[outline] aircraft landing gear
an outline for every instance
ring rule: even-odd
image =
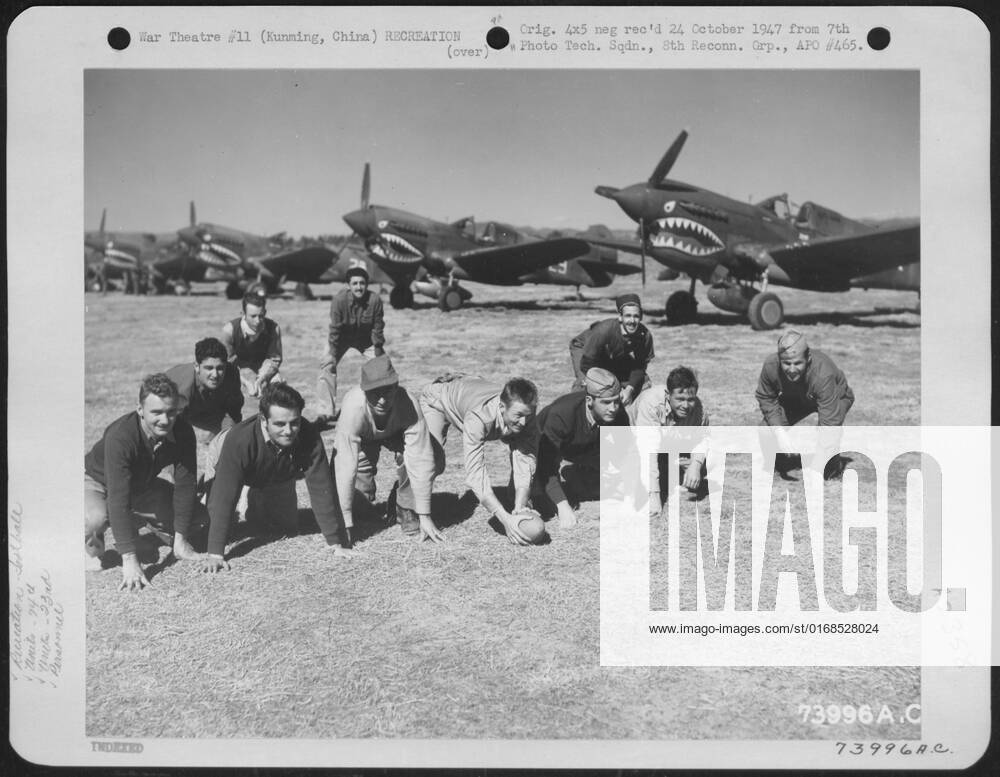
[[[244,293],[244,288],[238,281],[230,281],[227,285],[225,291],[226,298],[230,300],[242,300]],[[175,284],[175,291],[177,287]]]
[[[315,299],[315,297],[308,283],[297,283],[295,289],[294,295],[296,300],[311,301]]]
[[[459,309],[464,302],[463,297],[457,286],[443,286],[438,297],[438,305],[441,310],[445,312],[450,312]]]
[[[413,307],[414,297],[413,293],[408,284],[400,284],[393,287],[389,295],[390,305],[395,309],[409,308]]]
[[[174,282],[173,287],[174,294],[177,296],[188,296],[190,293],[190,285],[185,281],[179,280]],[[228,295],[228,288],[227,290],[227,297]]]
[[[682,325],[695,322],[697,314],[697,301],[692,292],[678,291],[670,295],[666,301],[665,312],[668,323],[675,325]]]
[[[747,315],[753,329],[759,331],[775,329],[780,326],[784,319],[783,305],[780,299],[776,294],[764,291],[756,295],[750,300]]]

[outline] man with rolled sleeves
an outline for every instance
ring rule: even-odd
[[[709,417],[698,396],[699,384],[696,376],[691,368],[679,366],[669,372],[665,385],[654,386],[642,392],[629,411],[635,426],[671,427],[676,426],[709,426]],[[704,486],[703,479],[707,450],[704,443],[692,450],[689,457],[685,456],[680,457],[679,465],[684,474],[681,483],[691,493],[701,493]],[[652,514],[657,514],[662,507],[661,494],[668,486],[668,455],[660,453],[657,457],[659,473],[655,480],[651,483],[649,496]]]
[[[381,297],[368,289],[370,280],[367,271],[362,267],[352,267],[346,271],[347,288],[340,290],[331,301],[328,340],[320,368],[318,396],[323,396],[324,390],[329,394],[331,413],[318,416],[317,421],[321,426],[330,426],[336,417],[337,366],[347,352],[353,348],[366,357],[378,357],[384,355],[384,311]]]
[[[194,551],[190,539],[196,518],[195,474],[196,470],[195,435],[190,425],[178,417],[178,387],[163,373],[145,376],[140,386],[138,408],[108,425],[101,438],[86,455],[84,465],[85,549],[88,556],[98,561],[105,553],[104,534],[109,525],[122,560],[122,582],[119,590],[140,590],[149,584],[136,555],[138,532],[134,522],[148,525],[160,539],[172,547],[174,555],[180,560],[198,560],[203,557]],[[157,477],[161,470],[172,465],[174,484]]]
[[[222,342],[226,346],[230,361],[239,372],[243,387],[250,396],[259,396],[264,387],[270,383],[284,381],[279,372],[283,358],[280,326],[266,315],[267,294],[262,287],[254,285],[248,288],[242,300],[242,316],[226,323],[223,328]]]
[[[375,480],[380,452],[383,447],[393,452],[397,469],[396,516],[404,534],[438,542],[444,539],[431,517],[431,493],[434,480],[444,469],[444,452],[430,434],[421,412],[418,398],[403,388],[388,356],[382,355],[371,360],[362,367],[360,386],[351,388],[345,396],[335,433],[335,454],[333,463],[341,511],[347,528],[353,527],[353,496],[356,488],[370,503],[375,499]]]
[[[178,365],[167,371],[166,375],[177,384],[179,394],[178,415],[193,427],[198,444],[205,447],[222,431],[224,423],[229,420],[228,426],[241,422],[244,399],[237,370],[228,363],[228,353],[224,344],[216,338],[206,338],[195,343],[195,362]]]
[[[571,340],[570,353],[576,379],[572,389],[579,390],[585,387],[585,375],[591,368],[599,367],[613,373],[622,385],[621,396],[622,404],[627,407],[634,401],[642,390],[650,385],[647,368],[654,355],[653,340],[650,331],[641,323],[643,314],[639,296],[633,293],[621,294],[616,300],[618,317],[597,322]]]
[[[595,367],[588,370],[585,376],[585,390],[569,393],[558,398],[540,412],[538,418],[540,434],[536,488],[536,506],[544,507],[543,512],[550,512],[553,504],[563,527],[574,526],[578,519],[571,503],[600,499],[600,435],[602,426],[629,426],[629,419],[621,402],[621,386],[619,380],[607,370]]]
[[[531,483],[536,468],[538,433],[535,415],[537,406],[537,390],[533,382],[520,378],[510,379],[500,390],[492,383],[477,377],[445,375],[424,388],[419,401],[429,432],[443,449],[449,427],[453,425],[462,433],[466,481],[485,509],[501,521],[510,542],[526,546],[532,542],[518,527],[517,514],[528,509]],[[514,508],[509,513],[494,494],[485,459],[485,443],[499,439],[509,447],[511,461],[511,480],[514,490]]]
[[[297,499],[295,484],[297,478],[305,479],[316,520],[327,543],[338,557],[353,557],[350,532],[343,527],[334,482],[321,436],[315,426],[301,416],[305,401],[295,389],[282,382],[265,386],[260,398],[259,412],[216,437],[209,449],[206,479],[211,479],[208,499],[209,527],[208,552],[202,571],[214,572],[230,568],[224,557],[224,550],[242,488],[249,485],[246,520],[253,530],[293,535],[298,533]]]

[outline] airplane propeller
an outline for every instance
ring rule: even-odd
[[[639,235],[641,251],[641,279],[642,287],[645,288],[646,282],[646,243],[645,224],[644,219],[640,218],[639,221]]]
[[[656,167],[648,180],[649,185],[655,186],[663,181],[675,163],[681,151],[688,136],[687,130],[683,129],[668,149]]]

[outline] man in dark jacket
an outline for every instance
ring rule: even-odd
[[[148,525],[161,540],[171,545],[175,556],[183,560],[198,560],[203,557],[194,551],[190,539],[196,518],[195,472],[196,468],[195,435],[190,425],[178,417],[178,387],[163,373],[146,376],[141,383],[137,409],[109,424],[101,438],[86,455],[84,463],[85,551],[91,559],[99,560],[105,553],[104,533],[110,525],[117,549],[122,557],[122,590],[140,590],[149,583],[136,556],[138,530],[135,524]],[[173,485],[156,475],[171,465],[173,469]]]
[[[553,505],[563,527],[575,525],[577,518],[571,503],[600,498],[600,435],[602,426],[629,426],[629,419],[621,403],[621,386],[616,376],[601,368],[592,368],[585,374],[585,390],[562,395],[541,411],[538,416],[540,435],[538,461],[533,501],[543,513],[552,512]],[[570,462],[563,468],[563,462]]]
[[[287,535],[298,534],[298,510],[295,483],[297,478],[305,479],[316,520],[327,543],[338,556],[351,557],[351,537],[344,528],[334,481],[321,437],[316,427],[301,415],[305,402],[295,389],[283,383],[268,385],[261,394],[258,415],[248,418],[215,438],[209,449],[205,480],[210,480],[208,506],[210,520],[207,557],[203,569],[212,572],[230,568],[223,554],[243,486],[249,487],[246,521],[253,529],[267,533],[274,530]]]
[[[584,389],[586,372],[597,366],[610,372],[622,383],[621,398],[622,404],[627,407],[637,398],[639,393],[650,385],[647,368],[654,355],[652,335],[642,323],[642,308],[638,295],[630,293],[621,295],[616,300],[618,317],[597,322],[575,337],[570,344],[570,353],[576,379],[572,390]]]
[[[329,395],[331,411],[318,417],[316,422],[322,427],[329,427],[337,415],[337,366],[347,352],[352,348],[369,358],[384,355],[384,309],[379,295],[369,290],[369,275],[363,267],[352,267],[346,273],[348,287],[337,293],[331,303],[327,346],[322,359],[318,384],[318,396],[322,396],[325,390]]]

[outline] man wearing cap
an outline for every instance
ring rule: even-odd
[[[384,355],[384,310],[380,296],[368,290],[369,276],[364,267],[352,267],[346,271],[347,288],[340,290],[331,301],[328,341],[320,367],[318,396],[322,396],[324,391],[329,394],[331,411],[329,415],[321,415],[316,421],[324,426],[329,426],[336,416],[337,366],[349,349],[355,349],[366,357],[378,357]]]
[[[813,413],[817,413],[819,426],[843,426],[846,415],[855,399],[844,374],[828,355],[818,350],[810,349],[803,335],[791,329],[778,340],[778,350],[765,359],[755,394],[766,426],[790,426],[798,424]]]
[[[537,406],[537,389],[532,382],[522,378],[511,378],[500,390],[492,383],[477,377],[446,374],[424,388],[418,400],[431,436],[444,448],[448,429],[452,424],[462,433],[466,481],[485,509],[499,519],[512,543],[523,545],[531,544],[530,539],[520,531],[516,515],[528,508],[531,484],[536,467],[538,431],[535,415]],[[485,442],[501,440],[509,447],[511,460],[511,480],[514,490],[514,508],[509,513],[495,495],[486,465]]]
[[[627,407],[633,402],[643,388],[650,385],[647,368],[654,355],[652,335],[642,323],[642,308],[638,295],[630,293],[621,295],[616,299],[617,317],[596,322],[570,342],[570,353],[576,379],[573,389],[583,389],[585,382],[585,375],[592,367],[599,367],[613,373],[622,385],[621,396],[622,404]]]
[[[189,542],[197,519],[195,485],[196,457],[194,432],[187,422],[178,418],[178,387],[163,373],[146,376],[141,382],[137,409],[114,421],[84,457],[85,551],[96,566],[105,553],[104,535],[109,525],[122,560],[122,582],[119,590],[140,590],[148,584],[136,553],[138,531],[135,524],[148,525],[161,540],[171,545],[175,556],[183,560],[201,560]],[[157,475],[166,467],[173,467],[173,485]]]
[[[558,398],[540,412],[538,418],[540,433],[537,475],[535,489],[535,505],[550,513],[553,504],[563,527],[573,526],[578,520],[571,503],[600,498],[600,435],[602,426],[629,426],[629,419],[621,402],[621,386],[619,380],[607,370],[595,367],[588,370],[585,376],[585,390],[569,393]]]
[[[205,447],[222,429],[223,423],[229,418],[232,424],[241,422],[244,399],[237,370],[228,363],[228,352],[223,343],[215,338],[206,338],[195,343],[195,361],[192,369],[191,363],[180,364],[167,371],[166,375],[177,384],[179,395],[178,414],[193,427],[199,445]]]
[[[282,360],[281,330],[276,322],[266,317],[266,294],[260,286],[251,286],[243,297],[242,304],[243,315],[226,323],[223,328],[222,342],[226,346],[230,361],[239,370],[243,387],[250,396],[259,396],[263,388],[271,382],[283,382],[279,370]]]
[[[341,511],[347,528],[353,527],[353,496],[356,488],[370,503],[375,499],[375,479],[380,452],[383,447],[393,452],[397,469],[397,489],[396,516],[404,534],[438,542],[444,539],[431,517],[431,493],[434,480],[444,469],[444,452],[431,436],[420,410],[419,399],[400,385],[398,377],[388,356],[381,355],[362,365],[360,386],[351,388],[345,395],[335,433],[333,464]]]
[[[209,448],[205,477],[209,482],[208,511],[210,520],[207,557],[202,570],[212,572],[230,568],[223,556],[242,487],[249,486],[248,505],[245,517],[251,528],[264,533],[277,532],[292,536],[298,533],[298,509],[295,482],[299,477],[305,480],[315,517],[328,546],[333,548],[336,556],[353,557],[351,532],[344,527],[341,519],[335,485],[321,436],[317,428],[301,416],[305,401],[296,390],[284,383],[272,383],[262,390],[257,415],[244,420],[215,438]]]

